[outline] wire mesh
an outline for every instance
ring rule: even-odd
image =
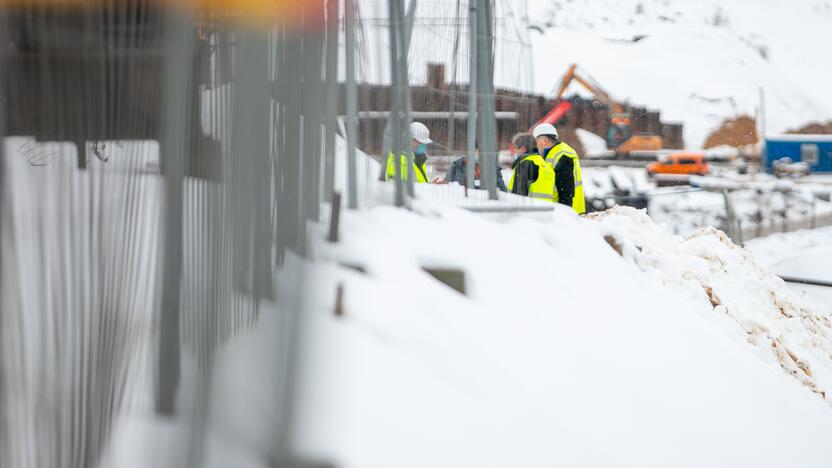
[[[307,222],[317,221],[324,188],[324,138],[333,139],[324,129],[327,54],[324,2],[303,2],[291,16],[287,5],[273,21],[249,21],[246,12],[206,8],[174,9],[150,0],[131,0],[120,2],[67,4],[31,1],[0,9],[0,35],[7,46],[0,51],[0,87],[2,91],[0,177],[0,467],[92,467],[103,463],[115,428],[136,415],[160,415],[189,423],[183,443],[188,464],[199,465],[205,450],[205,426],[210,420],[212,370],[217,350],[258,322],[263,308],[282,303],[274,357],[263,363],[263,373],[276,381],[273,444],[264,459],[285,460],[291,425],[291,384],[300,323],[298,302],[305,284],[281,288],[279,277],[288,269],[301,279],[299,259],[307,255]],[[151,448],[141,456],[154,458]]]

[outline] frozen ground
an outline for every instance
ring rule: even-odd
[[[676,234],[689,234],[699,228],[707,226],[726,226],[726,209],[725,198],[719,190],[721,186],[729,188],[728,196],[736,217],[741,223],[744,239],[763,236],[773,232],[781,232],[814,226],[822,226],[832,223],[832,203],[815,196],[817,188],[810,184],[796,184],[790,181],[767,178],[752,182],[739,182],[730,179],[716,178],[704,178],[698,183],[709,190],[690,192],[686,189],[663,189],[652,192],[664,194],[651,198],[649,210],[651,216],[657,223],[665,225]]]
[[[587,197],[598,197],[606,199],[611,206],[615,194],[649,194],[649,213],[655,222],[662,225],[675,234],[688,235],[701,228],[709,226],[723,227],[726,222],[726,204],[721,189],[727,188],[734,212],[741,223],[744,239],[762,236],[772,233],[832,224],[832,203],[828,201],[830,188],[824,177],[814,176],[796,181],[776,179],[768,175],[742,176],[717,168],[717,176],[693,178],[692,183],[696,186],[658,187],[653,179],[648,178],[644,168],[613,167],[588,167],[583,170],[585,192]]]
[[[752,241],[747,244],[748,249],[765,265],[778,274],[806,279],[832,282],[832,226],[819,229],[800,231],[790,233],[773,235]],[[795,284],[790,284],[790,288],[805,294],[807,299],[818,309],[832,314],[832,288]]]
[[[638,212],[621,208],[595,220],[580,220],[567,210],[497,223],[431,203],[418,203],[412,212],[383,207],[345,215],[343,240],[338,246],[319,242],[308,274],[317,285],[308,303],[307,346],[299,392],[297,450],[309,458],[335,461],[339,466],[724,466],[826,466],[825,434],[832,428],[832,414],[822,394],[829,384],[829,317],[809,311],[779,279],[756,267],[748,255],[711,230],[686,240],[667,234]],[[460,268],[466,275],[467,295],[458,294],[423,271],[423,266]],[[335,287],[343,285],[342,317],[335,317]],[[602,238],[609,235],[624,253],[622,258]],[[235,374],[238,389],[246,392],[246,374]],[[510,246],[511,256],[492,254],[500,246]],[[231,362],[246,362],[253,356],[244,353]]]
[[[640,212],[622,207],[582,220],[560,205],[554,211],[491,219],[431,200],[418,200],[407,210],[384,206],[343,213],[340,243],[326,243],[324,223],[313,228],[313,255],[309,264],[290,258],[290,267],[278,282],[284,298],[301,284],[311,285],[303,302],[264,307],[256,327],[226,344],[217,356],[208,422],[199,423],[210,443],[205,466],[266,466],[274,443],[277,383],[271,372],[282,321],[289,307],[302,307],[305,338],[294,410],[298,429],[290,443],[302,458],[348,467],[504,466],[827,466],[832,414],[827,396],[832,383],[830,316],[813,308],[717,231],[704,230],[687,239],[668,234]],[[188,447],[184,422],[162,422],[146,416],[123,419],[102,466],[176,466]],[[424,271],[424,267],[460,269],[465,275],[465,295],[455,291]],[[390,192],[390,185],[367,180],[361,191],[372,196]],[[340,305],[335,302],[338,285],[344,289]]]

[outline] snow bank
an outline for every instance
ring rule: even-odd
[[[603,155],[609,153],[605,139],[593,133],[583,129],[579,128],[576,131],[585,151],[585,156],[590,157],[596,155]]]
[[[329,462],[339,467],[674,466],[827,467],[832,412],[825,397],[831,381],[829,317],[813,310],[716,230],[704,230],[686,239],[666,233],[641,212],[622,207],[583,219],[559,204],[553,212],[516,216],[500,222],[430,201],[415,200],[409,210],[386,207],[343,212],[341,242],[325,243],[326,225],[312,226],[312,261],[281,274],[282,298],[307,285],[304,301],[265,308],[255,329],[236,338],[217,352],[209,422],[207,466],[264,466],[273,445],[278,408],[275,351],[284,337],[283,314],[300,309],[304,321],[294,415],[298,428],[290,443],[304,461]],[[141,435],[146,452],[168,449],[174,462],[179,452],[160,432],[176,435],[176,430],[156,422],[125,427],[113,441],[124,457],[138,456],[133,443]],[[443,267],[464,271],[466,291],[463,295],[426,273],[424,267]],[[344,314],[335,315],[337,288],[344,292],[336,307]]]
[[[649,276],[653,277],[664,286],[696,306],[699,311],[746,341],[766,360],[779,363],[783,370],[823,398],[827,398],[832,387],[832,316],[812,308],[778,277],[759,266],[748,251],[735,245],[721,232],[712,227],[701,229],[685,239],[671,235],[657,226],[644,214],[628,208],[616,208],[606,212],[592,215],[624,245],[625,256]]]
[[[301,454],[349,467],[398,466],[778,466],[784,464],[827,466],[826,435],[832,427],[832,412],[819,394],[829,383],[820,354],[827,347],[825,323],[810,324],[821,317],[804,309],[776,278],[756,268],[743,251],[730,245],[717,232],[705,232],[687,241],[662,232],[645,215],[619,208],[600,218],[582,221],[567,209],[499,224],[459,210],[418,202],[411,211],[385,208],[345,213],[342,243],[335,245],[317,242],[311,272],[315,291],[309,298],[307,346],[302,364],[296,445]],[[466,274],[467,295],[457,293],[421,270],[427,265],[459,268]],[[625,255],[621,257],[602,239],[605,233],[616,236]],[[343,285],[342,317],[335,317],[335,288]],[[738,295],[743,287],[761,290],[745,301]],[[708,296],[707,285],[719,302],[717,311]],[[781,317],[780,307],[793,318]]]
[[[783,275],[812,280],[832,282],[832,272],[829,267],[832,263],[832,226],[813,230],[804,230],[781,234],[776,234],[759,239],[753,240],[746,245],[757,259],[773,271]],[[799,284],[790,284],[791,288],[803,295],[817,310],[832,313],[832,288]]]

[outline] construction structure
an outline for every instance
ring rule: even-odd
[[[575,130],[581,127],[605,139],[615,125],[611,114],[626,115],[628,135],[650,134],[660,137],[664,149],[680,149],[684,147],[683,124],[662,121],[660,112],[627,103],[619,104],[611,110],[611,98],[604,99],[600,94],[591,100],[577,95],[566,98],[560,93],[550,97],[497,88],[494,93],[498,148],[504,149],[508,147],[511,138],[516,132],[527,130],[538,122],[553,118],[557,127],[566,140],[577,145]],[[467,129],[464,123],[468,115],[468,99],[470,90],[466,84],[450,84],[445,81],[445,64],[428,64],[426,84],[410,86],[413,119],[423,122],[429,127],[434,140],[442,144],[437,153],[461,154],[466,151]],[[384,145],[384,132],[390,108],[390,87],[385,85],[364,84],[359,90],[358,126],[359,130],[358,145],[369,154],[380,154]],[[341,101],[339,114],[345,115],[345,102]]]

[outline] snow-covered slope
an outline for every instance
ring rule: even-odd
[[[761,262],[773,271],[783,275],[788,275],[796,278],[827,282],[832,282],[832,227],[825,227],[820,229],[798,231],[773,235],[750,241],[747,246]],[[832,314],[832,288],[799,284],[791,284],[792,288],[806,295],[806,299],[818,310]]]
[[[315,229],[313,261],[305,266],[309,293],[304,304],[305,336],[294,417],[299,427],[292,442],[302,460],[328,462],[341,467],[684,466],[828,467],[828,435],[832,429],[832,413],[827,396],[832,380],[830,317],[807,306],[780,281],[715,230],[705,230],[685,240],[665,232],[641,212],[621,207],[585,220],[560,205],[553,214],[514,217],[502,223],[431,202],[415,201],[411,210],[384,207],[344,213],[341,242],[324,243],[324,225]],[[272,374],[286,308],[293,304],[263,308],[257,328],[236,338],[219,352],[213,376],[211,421],[207,424],[208,466],[266,466],[275,435],[277,380]],[[188,444],[170,444],[170,428],[160,423],[126,423],[117,433],[106,466],[141,466],[164,450],[181,457]],[[457,268],[465,272],[466,294],[460,294],[423,271],[425,266]],[[292,273],[278,280],[283,298],[298,290],[297,259],[289,258]],[[339,284],[344,296],[336,302]]]
[[[723,119],[745,113],[754,116],[759,104],[759,89],[764,88],[767,132],[781,132],[813,120],[832,118],[832,62],[826,59],[832,38],[832,2],[828,0],[728,0],[583,0],[529,0],[530,21],[539,25],[545,32],[531,34],[535,57],[545,56],[547,60],[536,60],[535,87],[538,92],[550,92],[569,63],[578,63],[619,99],[662,110],[664,119],[685,122],[685,142],[690,148],[702,145],[706,137]]]
[[[333,460],[340,466],[778,466],[782,465],[825,466],[828,459],[825,438],[832,425],[832,412],[815,387],[788,374],[808,363],[819,381],[830,367],[799,320],[770,316],[768,307],[793,298],[782,282],[764,272],[748,275],[754,263],[717,233],[707,232],[688,242],[665,233],[636,211],[618,208],[604,219],[581,221],[566,209],[544,219],[516,218],[502,225],[453,209],[417,204],[415,212],[386,208],[347,214],[341,245],[318,244],[308,325],[309,339],[300,392],[298,448],[313,459]],[[461,268],[466,273],[467,295],[458,294],[420,269],[425,265]],[[336,284],[344,285],[343,318],[334,316]],[[704,285],[708,281],[726,306],[715,308]],[[622,247],[623,259],[603,240],[603,233],[615,237]],[[752,344],[746,323],[758,323],[759,340]],[[749,286],[760,291],[746,302],[740,298]],[[643,245],[645,235],[656,245]],[[510,254],[497,254],[505,246]]]

